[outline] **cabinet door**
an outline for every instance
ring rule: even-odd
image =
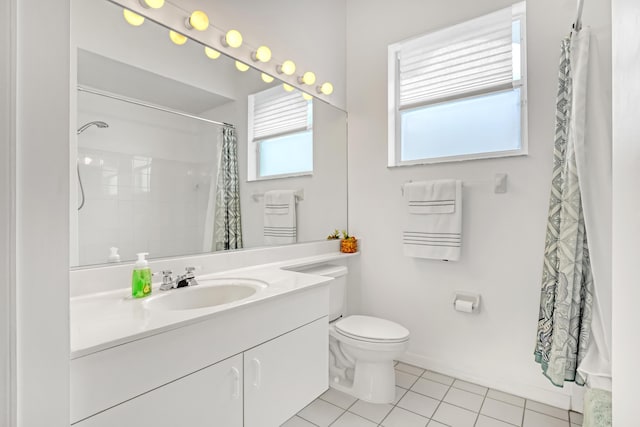
[[[193,427],[212,427],[216,426],[235,427],[243,427],[242,402],[242,355],[237,355],[191,374],[118,405],[73,425],[79,427],[141,427],[145,426],[164,427],[186,426]]]
[[[244,353],[245,415],[245,427],[274,427],[279,426],[326,390],[328,386],[328,323],[327,316],[315,321],[249,350]]]

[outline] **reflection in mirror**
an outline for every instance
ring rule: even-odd
[[[72,140],[71,195],[71,215],[72,267],[135,259],[135,252],[149,252],[151,258],[165,257],[322,239],[335,228],[346,228],[346,113],[317,99],[310,100],[297,90],[286,92],[281,81],[265,82],[254,68],[242,73],[236,67],[234,60],[223,55],[213,61],[205,55],[203,46],[191,41],[180,47],[169,41],[168,30],[147,20],[141,27],[132,27],[123,20],[121,8],[103,0],[73,0],[72,5],[72,32],[77,44],[77,93],[71,98],[77,100],[77,133]],[[285,204],[292,210],[283,215],[278,206]],[[109,248],[118,248],[118,256]]]

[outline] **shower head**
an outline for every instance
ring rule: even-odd
[[[102,121],[93,121],[88,123],[87,123],[79,128],[77,131],[77,135],[81,134],[83,132],[88,128],[93,125],[97,126],[99,128],[106,128],[110,126],[106,123]]]

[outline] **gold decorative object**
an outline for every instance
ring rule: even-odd
[[[342,239],[340,242],[340,251],[343,253],[353,253],[357,252],[358,249],[357,240],[355,237],[347,237],[349,238]]]

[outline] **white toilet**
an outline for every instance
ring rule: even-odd
[[[345,303],[348,268],[344,266],[325,264],[306,271],[306,272],[335,278],[330,284],[329,337],[330,352],[329,369],[329,385],[333,388],[368,402],[377,403],[391,403],[395,397],[395,381],[394,360],[404,353],[408,347],[409,339],[409,331],[399,324],[383,319],[369,316],[355,315],[342,317]]]

